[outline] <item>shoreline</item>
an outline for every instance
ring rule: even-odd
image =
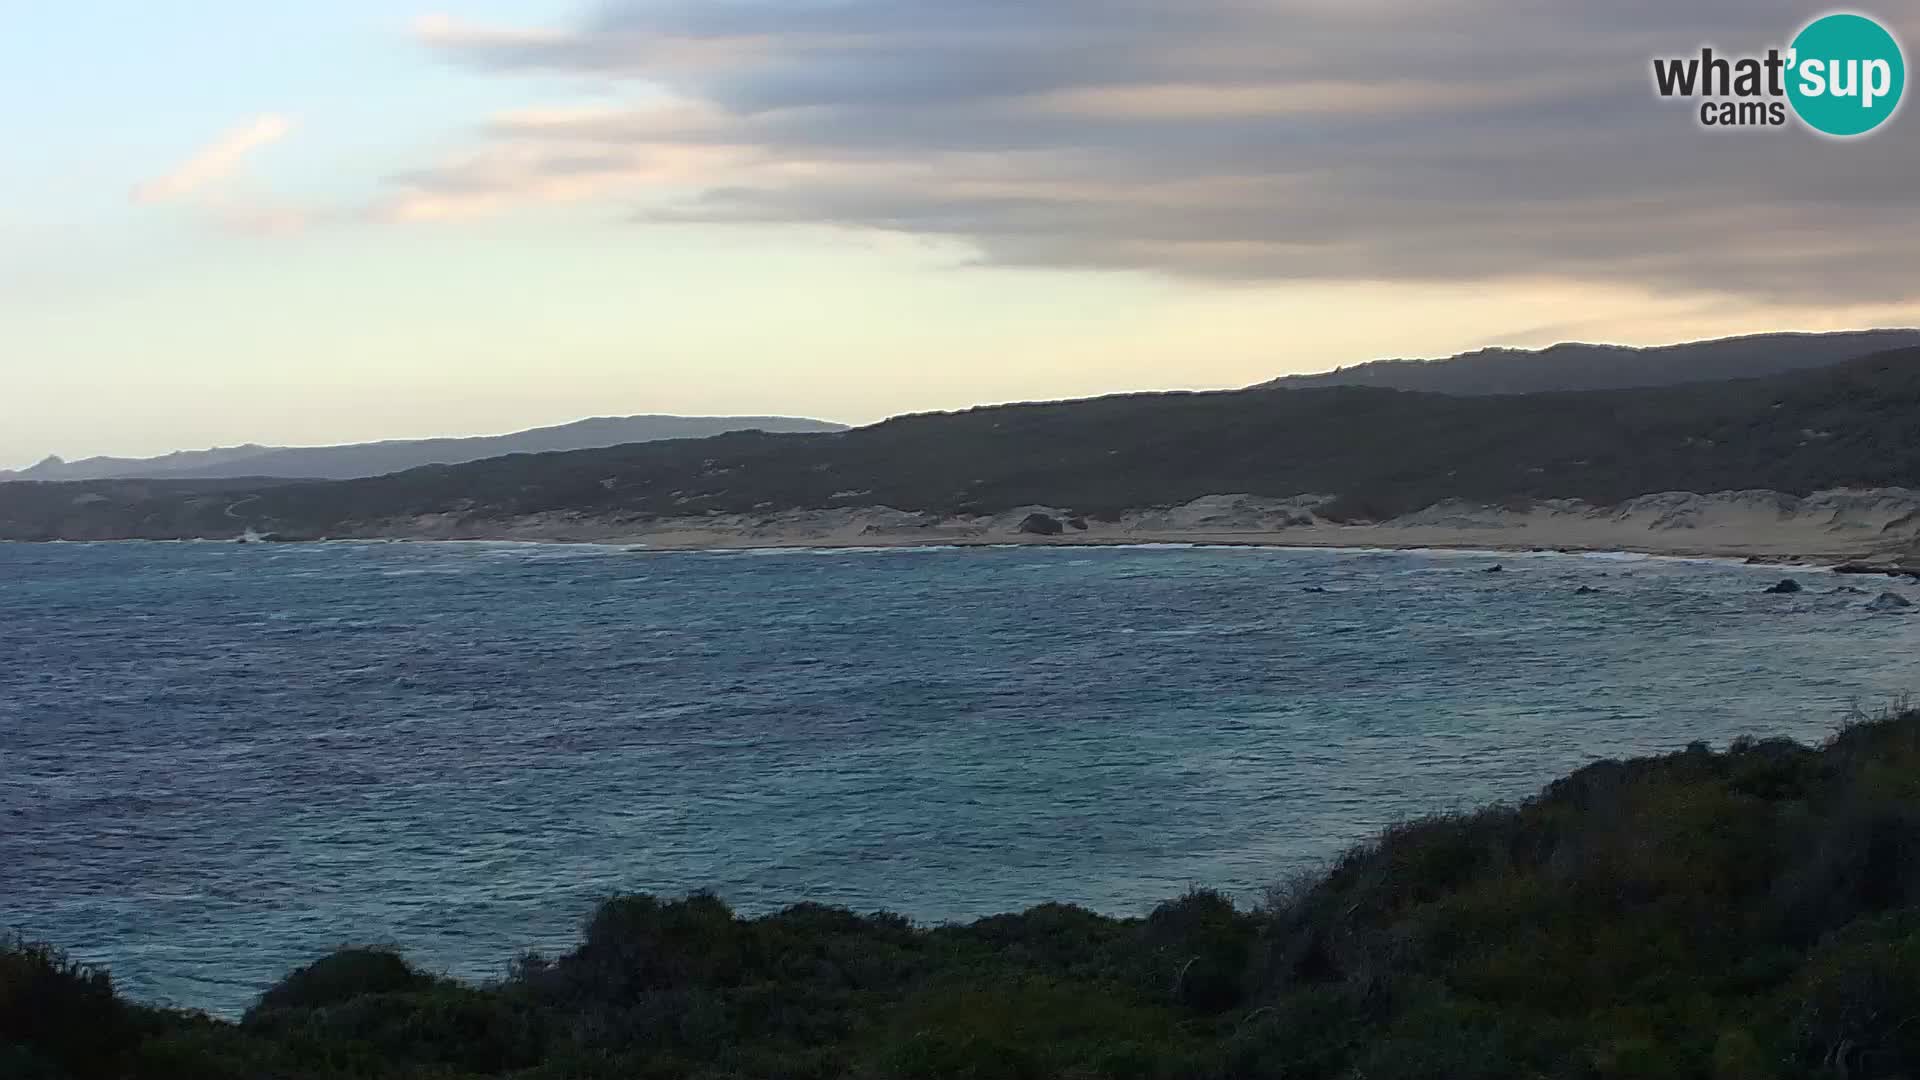
[[[1095,517],[1057,506],[1027,505],[988,514],[943,514],[872,505],[655,518],[573,511],[504,515],[444,512],[335,523],[330,536],[320,531],[274,532],[278,521],[239,521],[241,536],[199,538],[206,542],[456,542],[603,545],[641,553],[792,550],[903,550],[932,548],[1193,546],[1348,551],[1445,551],[1501,554],[1619,554],[1742,561],[1762,565],[1829,567],[1859,573],[1920,574],[1920,491],[1905,489],[1840,489],[1801,497],[1769,491],[1656,493],[1608,506],[1572,500],[1543,500],[1522,506],[1496,506],[1451,500],[1382,521],[1351,521],[1322,515],[1332,496],[1302,495],[1284,499],[1237,494],[1205,496],[1177,506],[1148,508]],[[128,537],[79,532],[47,542],[110,542]]]
[[[1350,521],[1323,516],[1332,496],[1307,494],[1281,499],[1241,494],[1208,495],[1177,506],[1148,508],[1095,517],[1060,506],[1024,505],[985,515],[951,515],[868,506],[640,519],[563,512],[484,519],[446,513],[343,525],[371,539],[528,541],[601,543],[649,551],[679,551],[1029,546],[1064,547],[1191,545],[1339,550],[1477,550],[1497,553],[1618,553],[1741,560],[1786,565],[1862,565],[1895,571],[1920,566],[1920,490],[1872,489],[1823,492],[1803,497],[1771,492],[1659,493],[1604,507],[1573,500],[1543,500],[1520,508],[1448,501],[1383,521]]]
[[[1687,561],[1714,561],[1756,566],[1786,566],[1825,570],[1857,565],[1875,556],[1868,551],[1788,552],[1756,552],[1747,547],[1588,545],[1543,546],[1518,542],[1477,541],[1393,541],[1374,538],[1343,541],[1204,533],[1125,537],[1010,537],[889,540],[885,538],[750,539],[734,538],[695,542],[653,543],[641,538],[544,537],[536,538],[506,532],[486,535],[370,535],[289,539],[273,537],[255,539],[203,537],[21,540],[0,538],[0,545],[37,546],[120,544],[266,545],[277,546],[417,544],[494,545],[617,549],[628,554],[668,554],[790,552],[863,552],[1046,549],[1250,549],[1313,552],[1380,553],[1434,552],[1453,555],[1584,556],[1621,555]],[[1901,574],[1909,570],[1890,564],[1884,569],[1861,569],[1854,572]]]
[[[1825,569],[1858,561],[1864,553],[1812,552],[1754,554],[1744,550],[1672,547],[1566,546],[1546,547],[1515,542],[1396,542],[1357,538],[1351,542],[1269,538],[1252,539],[1228,534],[1173,534],[1163,536],[1128,538],[1093,537],[1065,538],[911,540],[893,543],[846,541],[731,543],[726,542],[681,546],[652,545],[644,543],[620,544],[573,540],[512,540],[479,537],[455,542],[618,546],[634,554],[677,554],[706,552],[815,551],[884,551],[992,549],[1254,549],[1311,552],[1382,553],[1434,552],[1456,555],[1590,556],[1627,555],[1684,560],[1708,560],[1754,565],[1804,566]],[[391,540],[402,543],[437,542],[430,537]]]
[[[1678,545],[1541,545],[1481,540],[1395,541],[1372,538],[1341,541],[1259,537],[1208,533],[1145,537],[1001,538],[960,538],[900,540],[860,539],[717,539],[709,542],[660,544],[635,538],[529,537],[516,535],[402,536],[388,535],[287,540],[248,540],[200,538],[166,540],[0,541],[4,543],[92,544],[109,543],[268,544],[275,546],[335,544],[459,544],[546,547],[603,548],[620,554],[650,555],[792,553],[865,553],[1043,549],[1060,550],[1177,550],[1234,549],[1361,554],[1414,553],[1496,557],[1593,557],[1622,556],[1863,576],[1920,577],[1920,561],[1887,561],[1870,551],[1755,551],[1748,547],[1702,547]]]

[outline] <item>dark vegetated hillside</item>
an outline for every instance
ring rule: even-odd
[[[1144,919],[1114,919],[1060,904],[938,929],[812,905],[745,919],[714,898],[614,898],[598,909],[572,953],[522,959],[499,985],[471,987],[423,974],[381,950],[345,949],[287,977],[236,1025],[136,1006],[115,997],[105,976],[21,943],[0,949],[0,1074],[12,1077],[600,1077],[1289,1078],[1293,1080],[1537,1077],[1896,1078],[1920,1069],[1920,715],[1858,723],[1818,750],[1777,740],[1585,767],[1525,803],[1401,824],[1250,910],[1203,891],[1165,903]]]
[[[1831,365],[1870,354],[1920,345],[1920,329],[1849,332],[1762,334],[1645,348],[1567,342],[1538,350],[1490,348],[1442,359],[1424,360],[1396,359],[1359,364],[1330,372],[1285,376],[1264,385],[1297,389],[1332,386],[1365,386],[1460,395],[1541,393],[1572,390],[1617,389],[1760,377]]]
[[[1349,517],[1385,517],[1454,497],[1488,502],[1568,497],[1608,503],[1656,491],[1768,488],[1802,494],[1833,486],[1920,484],[1920,349],[1909,348],[1815,371],[1762,379],[1647,389],[1485,397],[1455,397],[1362,388],[1133,395],[912,416],[830,436],[748,433],[568,453],[516,456],[356,481],[264,489],[235,514],[227,501],[204,498],[189,512],[177,498],[71,507],[64,528],[149,536],[189,521],[208,535],[237,532],[235,521],[290,536],[352,535],[356,526],[419,513],[454,513],[482,519],[555,511],[638,518],[878,504],[933,512],[995,512],[1037,502],[1105,515],[1222,493],[1339,495]],[[24,517],[0,509],[0,522]]]
[[[66,482],[0,482],[0,540],[28,540],[140,538],[164,539],[200,535],[232,535],[245,528],[242,518],[225,515],[226,508],[247,505],[242,501],[271,486],[288,485],[289,481],[255,477],[190,480],[110,479]]]

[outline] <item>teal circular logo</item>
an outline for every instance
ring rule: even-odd
[[[1860,136],[1877,128],[1894,114],[1901,100],[1905,81],[1905,57],[1896,38],[1875,20],[1858,14],[1842,13],[1820,17],[1801,30],[1791,44],[1788,96],[1800,119],[1815,130],[1836,137]]]

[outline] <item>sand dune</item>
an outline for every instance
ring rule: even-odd
[[[453,514],[381,523],[369,535],[417,539],[494,539],[620,543],[660,550],[775,547],[833,547],[1017,543],[1042,544],[1213,543],[1340,547],[1616,550],[1659,554],[1737,556],[1837,561],[1864,560],[1886,565],[1920,563],[1920,491],[1906,489],[1832,490],[1801,497],[1770,491],[1652,494],[1608,507],[1571,500],[1548,500],[1519,510],[1450,500],[1392,520],[1369,523],[1332,522],[1318,512],[1332,496],[1305,494],[1287,500],[1228,494],[1205,497],[1183,505],[1129,512],[1114,520],[1085,519],[1068,507],[1028,506],[989,516],[946,517],[879,507],[850,507],[761,514],[638,520],[551,513],[507,520],[478,520]],[[1059,535],[1038,535],[1021,528],[1035,514],[1060,522]]]

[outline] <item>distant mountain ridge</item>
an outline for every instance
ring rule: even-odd
[[[1885,329],[1828,333],[1772,333],[1653,347],[1563,343],[1539,350],[1488,348],[1441,359],[1388,359],[1359,364],[1329,372],[1284,376],[1259,385],[1263,388],[1304,389],[1337,386],[1359,386],[1468,396],[1636,388],[1758,377],[1829,366],[1874,353],[1920,345],[1920,329]]]
[[[704,438],[737,431],[758,430],[773,433],[827,433],[846,430],[846,425],[801,418],[777,417],[696,417],[641,415],[595,418],[497,436],[400,440],[318,447],[279,447],[254,444],[174,453],[146,459],[96,457],[69,462],[54,455],[23,471],[0,470],[0,481],[62,481],[112,479],[225,479],[246,477],[339,480],[378,476],[431,464],[452,465],[512,454],[580,450],[682,438]]]
[[[346,481],[138,480],[0,484],[0,540],[230,538],[250,532],[284,540],[359,537],[498,538],[513,522],[568,520],[628,529],[649,522],[875,507],[911,514],[980,517],[1040,506],[1099,521],[1224,494],[1286,500],[1317,492],[1314,513],[1330,521],[1383,521],[1452,500],[1476,506],[1530,505],[1534,500],[1569,499],[1604,507],[1658,492],[1776,492],[1798,497],[1837,489],[1920,488],[1920,346],[1775,376],[1661,387],[1521,395],[1445,395],[1366,387],[1141,394],[906,416],[834,435],[750,432],[540,455],[518,455]]]

